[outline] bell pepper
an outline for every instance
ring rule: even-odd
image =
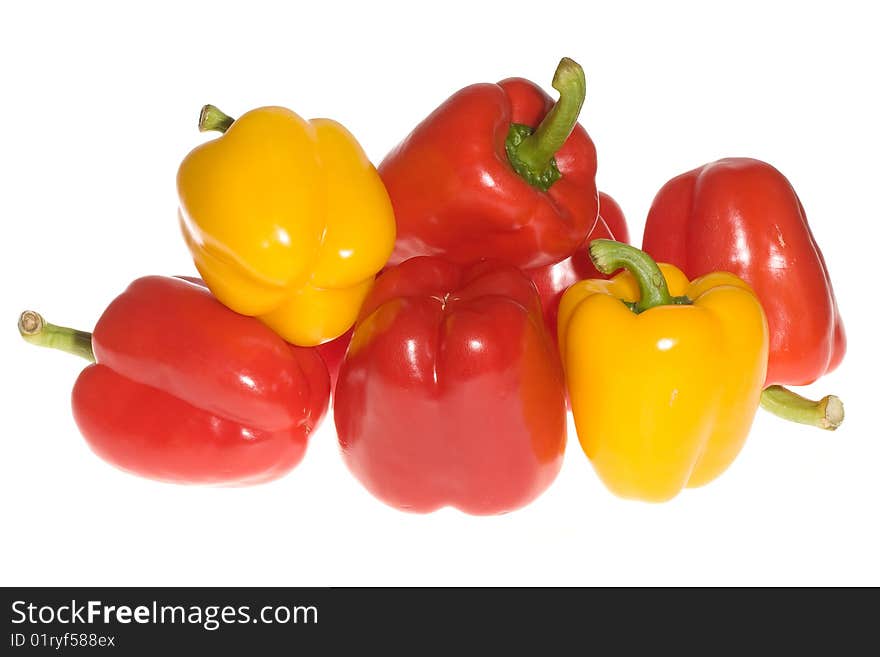
[[[150,276],[135,280],[103,313],[92,334],[46,323],[39,314],[27,310],[18,322],[21,336],[31,343],[75,353],[94,363],[81,371],[72,392],[73,418],[95,454],[125,471],[153,479],[177,483],[246,485],[266,481],[288,473],[303,458],[308,438],[327,411],[330,378],[317,350],[289,345],[256,319],[236,314],[219,303],[204,286],[177,278]]]
[[[556,105],[538,85],[516,77],[493,84],[475,84],[458,91],[413,130],[382,162],[378,169],[392,200],[399,233],[391,263],[395,264],[413,256],[436,255],[464,265],[487,257],[523,268],[542,267],[559,261],[571,255],[597,223],[596,150],[586,131],[576,121],[585,97],[585,82],[582,67],[565,57],[556,70],[552,86],[561,93]]]
[[[234,120],[210,105],[203,108],[199,129],[224,131],[223,136],[196,147],[181,163],[177,179],[182,230],[201,276],[218,299],[234,311],[259,318],[290,343],[310,347],[338,337],[350,328],[377,272],[383,267],[394,245],[395,225],[390,201],[379,176],[353,137],[340,124],[324,118],[306,121],[284,107],[265,107],[253,110]]]
[[[606,486],[621,497],[660,502],[674,497],[683,488],[704,485],[722,473],[734,459],[744,443],[758,407],[767,366],[768,328],[761,304],[746,283],[730,273],[713,272],[690,282],[676,266],[655,263],[647,254],[631,246],[607,240],[591,242],[590,255],[598,271],[609,273],[623,267],[626,271],[609,280],[587,280],[576,283],[563,296],[559,311],[559,341],[577,434],[582,447]]]
[[[650,209],[644,233],[643,248],[657,259],[677,265],[690,277],[717,270],[730,271],[748,282],[762,301],[770,328],[770,352],[766,385],[806,385],[838,366],[846,350],[845,333],[824,258],[810,230],[803,207],[792,185],[777,169],[762,161],[745,158],[727,158],[703,166],[673,178],[657,194]]]
[[[577,281],[595,278],[606,278],[603,274],[597,271],[593,265],[589,255],[589,243],[596,239],[610,239],[625,243],[629,243],[629,233],[623,213],[619,205],[607,194],[599,191],[599,201],[600,215],[597,223],[584,242],[571,256],[555,264],[524,271],[537,287],[542,303],[544,317],[549,333],[555,342],[557,334],[557,316],[559,303],[565,290]]]
[[[566,437],[565,387],[558,356],[542,322],[540,301],[531,282],[515,268],[491,261],[463,267],[436,257],[417,257],[384,271],[364,303],[335,390],[334,417],[343,457],[350,470],[371,493],[393,507],[423,513],[449,505],[471,514],[496,514],[519,508],[538,496],[553,481],[561,465]]]

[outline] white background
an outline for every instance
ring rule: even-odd
[[[0,12],[0,212],[2,220],[2,438],[0,446],[0,581],[3,585],[724,584],[879,584],[880,436],[876,423],[877,342],[878,180],[878,42],[868,3],[837,2],[822,11],[804,3],[564,3],[380,3],[296,5],[213,1],[156,9],[125,3],[7,3]],[[306,117],[331,116],[350,128],[375,162],[450,93],[467,84],[518,75],[549,85],[555,64],[565,54],[585,67],[589,91],[581,119],[599,149],[598,185],[620,201],[638,243],[652,195],[672,176],[722,156],[755,156],[775,164],[796,186],[827,259],[850,340],[843,367],[807,390],[811,394],[838,393],[846,402],[847,421],[836,434],[795,426],[760,412],[744,452],[721,480],[660,506],[617,500],[600,485],[571,430],[566,461],[557,482],[530,507],[502,517],[473,518],[448,509],[425,517],[400,513],[377,502],[349,475],[338,455],[331,420],[314,437],[303,463],[282,481],[247,489],[212,489],[158,484],[123,474],[91,454],[71,418],[69,395],[82,361],[22,343],[14,326],[19,311],[33,306],[53,322],[90,329],[107,303],[138,275],[195,273],[176,222],[175,174],[180,159],[203,138],[194,127],[200,106],[209,101],[234,115],[263,104],[284,104]]]

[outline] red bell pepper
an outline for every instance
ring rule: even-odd
[[[582,67],[566,57],[558,66],[552,85],[561,93],[557,104],[536,84],[516,77],[494,84],[476,84],[460,90],[439,107],[385,158],[378,169],[391,198],[397,222],[397,241],[391,265],[417,255],[439,255],[463,265],[484,258],[497,259],[525,269],[555,263],[571,255],[594,227],[598,216],[598,201],[595,183],[596,151],[591,139],[576,121],[586,93]]]
[[[610,277],[596,270],[589,255],[589,243],[596,239],[610,239],[629,244],[629,231],[621,208],[612,198],[603,192],[599,192],[599,220],[582,245],[569,257],[557,263],[543,267],[524,271],[537,287],[541,299],[545,322],[553,341],[557,340],[557,316],[559,303],[563,294],[568,287],[581,280]]]
[[[561,465],[566,437],[565,393],[559,358],[542,322],[540,301],[530,281],[515,268],[492,261],[463,267],[435,257],[418,257],[384,271],[364,303],[335,391],[334,416],[344,459],[351,471],[371,493],[394,507],[415,512],[429,512],[448,505],[472,514],[496,514],[526,505],[550,485]]]
[[[650,209],[644,233],[643,248],[657,260],[674,264],[692,278],[714,271],[728,271],[747,281],[759,296],[767,316],[770,333],[770,352],[766,383],[799,385],[811,383],[837,366],[845,354],[846,338],[825,261],[809,227],[804,209],[790,182],[774,167],[758,160],[743,158],[727,158],[698,168],[670,180],[657,194]]]
[[[202,285],[177,278],[151,276],[136,280],[105,309],[92,334],[45,323],[37,313],[24,312],[18,326],[27,341],[72,352],[97,362],[84,369],[73,386],[72,402],[75,421],[94,452],[119,468],[149,478],[178,483],[223,484],[243,485],[261,482],[283,475],[301,461],[308,439],[328,409],[329,379],[324,363],[316,350],[289,345],[256,319],[236,314],[222,305]]]

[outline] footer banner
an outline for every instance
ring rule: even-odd
[[[413,655],[441,650],[455,654],[471,654],[479,647],[494,655],[509,646],[538,655],[569,645],[613,647],[612,654],[645,645],[653,650],[678,648],[697,640],[695,634],[723,637],[726,648],[751,645],[748,638],[758,632],[765,649],[776,636],[789,648],[796,637],[818,640],[821,633],[834,630],[831,610],[855,609],[851,595],[840,591],[730,590],[596,589],[322,588],[1,588],[5,631],[0,648],[2,655],[56,654],[151,655],[242,655],[295,654],[299,649],[319,650],[319,654],[336,654],[344,649],[394,650]],[[855,638],[873,625],[867,616],[868,605],[844,616],[844,626],[834,631],[835,641]]]

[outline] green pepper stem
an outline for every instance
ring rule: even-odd
[[[563,58],[558,65],[553,80],[553,87],[561,93],[559,99],[546,115],[538,127],[533,130],[531,126],[512,123],[504,147],[513,170],[531,185],[546,192],[561,176],[554,156],[566,141],[577,123],[577,119],[585,98],[586,86],[583,69],[571,59]]]
[[[198,125],[200,132],[213,131],[217,131],[223,133],[231,126],[235,119],[227,115],[214,105],[207,104],[202,107],[199,117]]]
[[[627,244],[606,239],[598,239],[590,242],[589,251],[592,262],[598,271],[605,274],[610,274],[622,268],[627,269],[635,278],[640,291],[640,300],[634,304],[634,312],[639,313],[656,306],[688,303],[686,299],[672,297],[664,277],[655,261],[645,252]]]
[[[92,346],[92,337],[91,333],[65,327],[57,326],[46,322],[39,313],[32,311],[25,311],[20,316],[18,326],[21,337],[26,341],[34,345],[56,349],[82,357],[91,362],[96,362]]]
[[[560,61],[553,78],[552,85],[560,94],[559,99],[547,114],[532,135],[525,138],[518,147],[517,154],[519,160],[532,170],[538,172],[547,169],[556,152],[562,147],[574,128],[585,99],[586,89],[585,75],[582,67],[570,58],[564,57]]]
[[[832,431],[837,429],[844,420],[844,409],[842,401],[834,395],[828,395],[817,401],[807,399],[780,385],[772,385],[763,391],[761,397],[761,407],[781,418],[794,422]]]

